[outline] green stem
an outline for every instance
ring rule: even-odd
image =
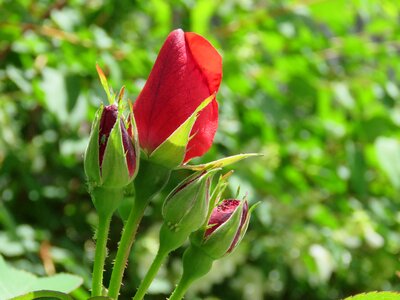
[[[188,278],[182,277],[180,281],[171,295],[170,298],[167,299],[172,300],[181,300],[184,296],[187,290],[191,284],[192,282],[192,280],[184,280]]]
[[[116,257],[110,281],[108,296],[114,299],[118,299],[120,289],[124,272],[133,242],[134,242],[138,226],[142,217],[147,206],[146,200],[141,203],[139,201],[135,201],[123,230]]]
[[[107,249],[106,249],[109,230],[112,213],[107,215],[99,215],[99,220],[97,232],[97,236],[95,253],[95,257],[93,269],[92,288],[92,297],[97,296],[102,296],[103,280],[103,274],[106,255]]]
[[[203,276],[209,272],[212,266],[214,259],[207,255],[200,249],[192,245],[184,251],[183,260],[183,273],[181,278],[176,288],[171,295],[170,300],[178,300],[182,299],[187,290],[193,281]]]
[[[109,290],[108,295],[114,299],[118,299],[124,271],[127,263],[131,248],[135,239],[137,229],[146,208],[153,196],[157,194],[169,180],[170,170],[145,160],[140,160],[140,171],[134,181],[135,196],[135,200],[124,228],[119,245],[110,281]]]
[[[159,250],[151,266],[146,275],[142,281],[134,297],[133,296],[133,300],[142,300],[146,293],[151,283],[154,279],[157,274],[157,273],[168,254],[168,252],[162,251]]]
[[[142,281],[139,287],[137,292],[133,298],[133,300],[142,300],[148,289],[151,283],[154,279],[159,269],[166,258],[170,252],[176,249],[183,244],[189,235],[189,233],[183,230],[179,231],[179,233],[171,231],[164,223],[160,230],[160,235],[159,237],[160,243],[158,252],[151,266],[146,275]]]

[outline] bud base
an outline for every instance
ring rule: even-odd
[[[97,211],[100,216],[111,216],[120,204],[123,198],[124,193],[123,189],[111,189],[99,187],[94,187],[90,192],[92,199],[94,205]]]

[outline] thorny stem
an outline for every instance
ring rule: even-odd
[[[135,201],[123,230],[116,257],[110,281],[108,296],[116,300],[118,299],[120,289],[124,272],[131,249],[136,235],[137,229],[144,212],[147,205],[146,201],[141,202]]]
[[[103,277],[104,265],[106,256],[107,248],[106,250],[109,228],[112,214],[107,215],[99,215],[99,220],[97,232],[97,236],[95,253],[95,257],[93,269],[92,288],[92,297],[97,296],[102,296],[103,281]]]

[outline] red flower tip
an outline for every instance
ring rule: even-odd
[[[126,154],[126,158],[129,175],[132,176],[135,174],[136,166],[136,150],[133,143],[132,144],[133,133],[131,134],[129,133],[123,124],[123,120],[121,118],[120,127],[121,125],[122,138],[124,149]]]
[[[134,105],[134,109],[141,148],[150,154],[163,142],[192,114],[202,101],[218,90],[222,77],[222,60],[219,54],[207,40],[194,33],[184,33],[180,28],[170,33],[162,47],[153,68],[145,85]],[[192,138],[186,148],[185,162],[194,157],[203,155],[211,146],[218,124],[218,105],[215,99],[201,111],[193,127],[191,134]]]
[[[118,109],[116,105],[107,105],[109,106],[105,106],[102,112],[99,128],[99,141],[98,139],[99,147],[99,162],[100,168],[101,168],[108,139],[112,129],[113,128],[118,116]]]
[[[205,235],[205,237],[207,237],[211,234],[224,223],[229,219],[236,209],[240,204],[240,200],[231,199],[227,199],[229,200],[223,200],[218,206],[214,208],[211,214],[208,224],[210,227],[206,230]]]
[[[208,237],[228,220],[240,205],[241,201],[234,199],[229,199],[227,200],[223,200],[218,206],[214,208],[211,214],[208,224],[208,228],[205,233],[204,237],[206,238]],[[235,247],[239,239],[242,229],[245,224],[248,214],[248,204],[246,200],[242,207],[242,212],[240,222],[240,224],[236,233],[227,252],[230,253]]]

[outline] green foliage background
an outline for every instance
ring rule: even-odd
[[[254,215],[246,238],[234,254],[216,263],[212,272],[192,287],[187,299],[335,299],[368,290],[398,290],[400,286],[396,272],[399,268],[400,232],[400,59],[400,4],[390,0],[253,1],[249,0],[114,1],[96,0],[0,0],[0,254],[15,266],[41,274],[66,271],[82,275],[88,289],[94,249],[92,235],[97,219],[86,188],[82,159],[95,109],[106,97],[100,86],[95,69],[96,61],[106,70],[111,84],[116,89],[125,84],[130,98],[135,100],[148,75],[159,49],[168,33],[178,27],[204,35],[222,53],[224,64],[224,78],[218,98],[220,105],[220,124],[213,148],[198,163],[242,152],[262,152],[266,156],[237,164],[231,187],[233,195],[239,183],[251,202],[261,202]],[[128,269],[122,299],[132,295],[156,251],[162,196],[146,212]],[[177,250],[163,269],[151,288],[148,299],[165,299],[179,278],[181,250]],[[113,225],[108,263],[112,263],[122,224],[116,216]],[[176,173],[167,191],[185,174]],[[75,292],[77,299],[86,299],[82,289]],[[110,277],[109,267],[104,277]]]

